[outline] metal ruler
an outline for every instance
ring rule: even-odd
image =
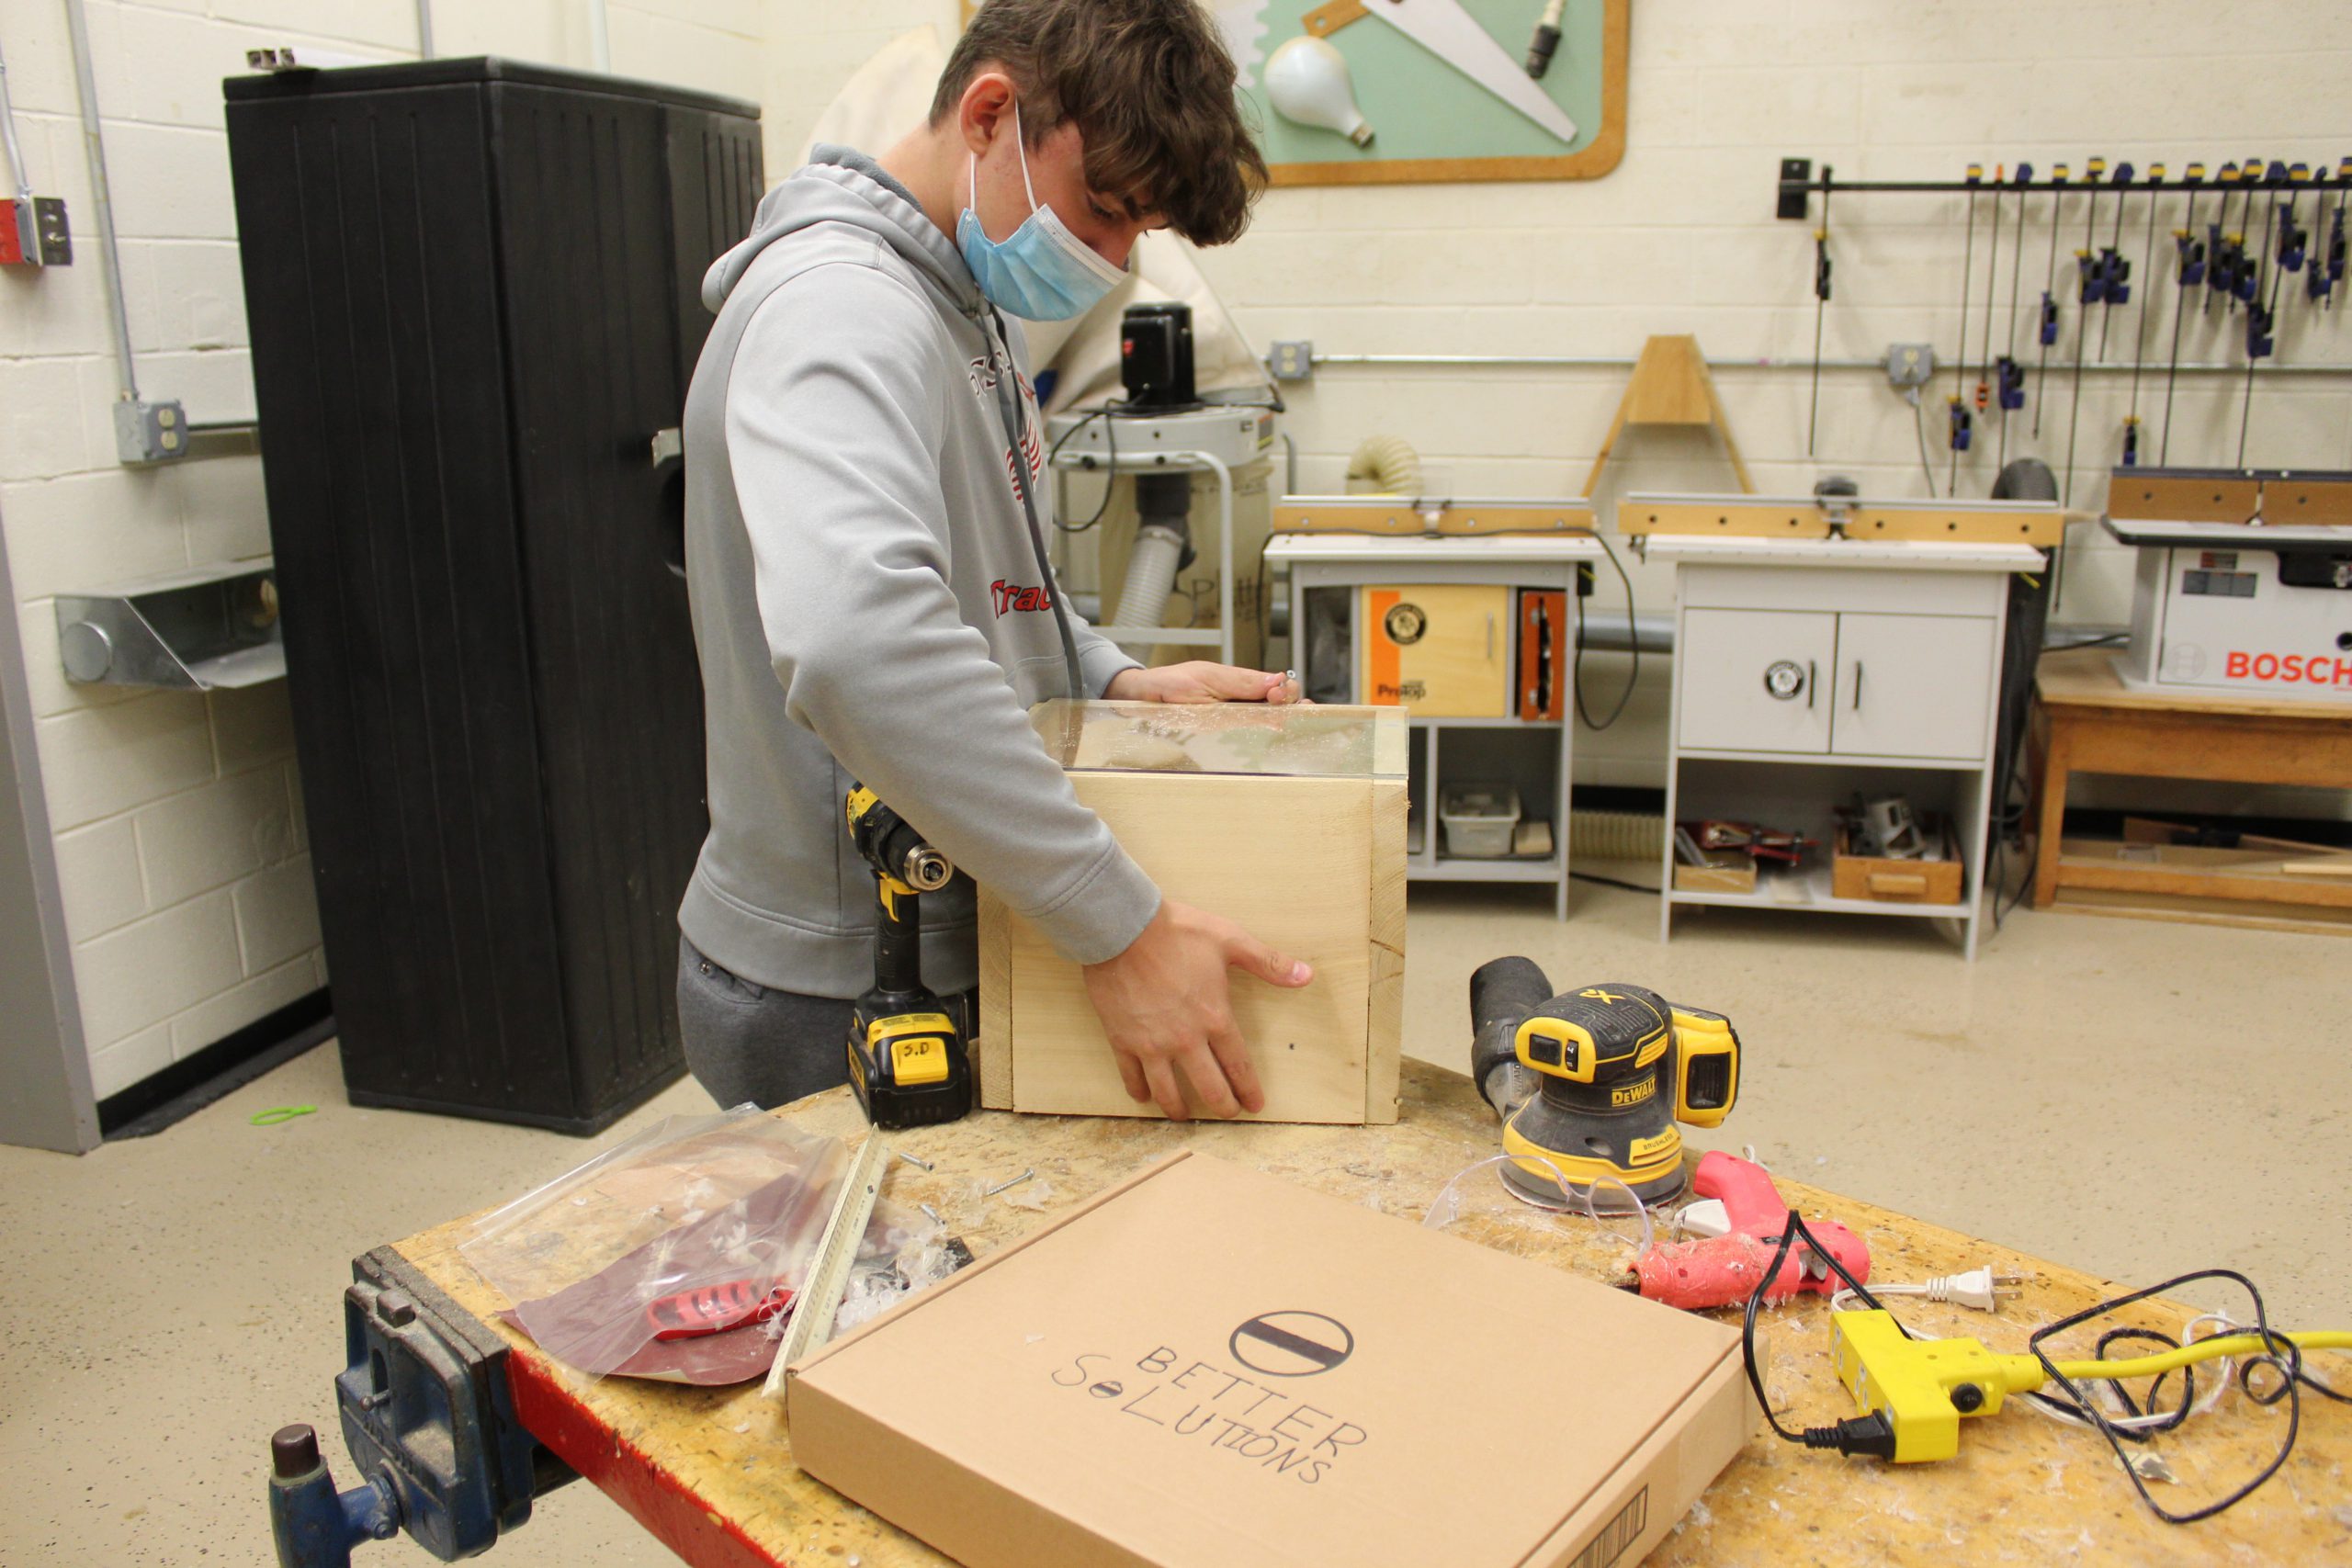
[[[872,1131],[854,1156],[783,1336],[763,1392],[764,1398],[779,1398],[785,1391],[787,1366],[824,1345],[830,1338],[859,1248],[870,1221],[889,1152],[878,1131]]]

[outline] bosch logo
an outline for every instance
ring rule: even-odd
[[[1234,1329],[1227,1348],[1236,1361],[1262,1375],[1285,1378],[1311,1376],[1329,1371],[1348,1359],[1354,1348],[1353,1333],[1334,1318],[1312,1311],[1284,1310],[1255,1316]]]
[[[2330,655],[2282,655],[2267,652],[2256,653],[2231,650],[2224,657],[2224,679],[2286,684],[2296,683],[2327,686],[2352,686],[2352,658],[2339,658]]]

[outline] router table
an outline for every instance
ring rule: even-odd
[[[1809,1451],[1758,1433],[1649,1562],[1665,1564],[2342,1562],[2352,1558],[2352,1520],[2343,1486],[2352,1432],[2344,1410],[2306,1395],[2299,1449],[2272,1483],[2221,1517],[2171,1528],[2143,1510],[2098,1436],[2016,1410],[1965,1424],[1959,1458],[1900,1468]],[[498,1342],[515,1419],[697,1568],[771,1568],[784,1564],[910,1568],[947,1561],[795,1467],[779,1405],[762,1399],[758,1382],[712,1391],[611,1378],[584,1390],[494,1314],[507,1304],[458,1255],[473,1222],[460,1218],[368,1255],[363,1268],[396,1270],[407,1286],[393,1316],[423,1305]],[[1167,1151],[1195,1148],[1414,1222],[1457,1171],[1498,1150],[1497,1123],[1464,1076],[1407,1059],[1400,1121],[1378,1127],[1115,1121],[980,1111],[955,1124],[892,1134],[893,1147],[933,1163],[929,1173],[894,1158],[883,1191],[895,1201],[929,1204],[982,1256]],[[1997,1316],[1916,1300],[1889,1299],[1903,1321],[1928,1334],[1977,1336],[1996,1350],[2021,1350],[2029,1329],[2122,1292],[2118,1285],[1857,1201],[1783,1180],[1781,1194],[1807,1213],[1838,1218],[1869,1242],[1873,1281],[1919,1280],[1982,1265],[2030,1276],[2022,1299]],[[1630,1250],[1589,1219],[1544,1213],[1505,1197],[1490,1170],[1472,1179],[1454,1235],[1563,1268],[1606,1277],[1623,1267]],[[1808,1295],[1767,1314],[1770,1388],[1788,1425],[1820,1424],[1852,1412],[1830,1366],[1827,1303]],[[2157,1489],[2172,1507],[2214,1495],[2259,1467],[2275,1446],[2284,1410],[2250,1416],[2237,1398],[2161,1446],[2183,1484]],[[776,1111],[808,1130],[858,1140],[865,1124],[846,1087]],[[2176,1331],[2190,1314],[2155,1303],[2135,1320]],[[1034,1179],[992,1198],[981,1191],[1033,1168]],[[1476,1498],[1431,1498],[1430,1506],[1475,1507]],[[1530,1376],[1541,1382],[1540,1348],[1530,1347]]]

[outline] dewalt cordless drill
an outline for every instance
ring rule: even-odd
[[[1719,1014],[1676,1006],[1641,987],[1611,983],[1556,995],[1541,969],[1526,957],[1509,957],[1483,964],[1471,977],[1472,1075],[1483,1097],[1504,1119],[1503,1151],[1517,1157],[1501,1170],[1514,1191],[1540,1204],[1561,1206],[1560,1179],[1597,1208],[1625,1207],[1623,1194],[1600,1179],[1613,1177],[1646,1205],[1670,1199],[1684,1187],[1679,1122],[1709,1128],[1719,1124],[1737,1096],[1739,1042],[1727,1019]]]
[[[893,1129],[956,1121],[971,1111],[973,1089],[968,1050],[962,1030],[942,999],[921,981],[919,895],[944,887],[956,872],[952,863],[869,789],[854,784],[845,798],[847,827],[854,847],[874,871],[876,883],[875,985],[854,1002],[846,1045],[850,1077],[862,1106],[874,1126]]]

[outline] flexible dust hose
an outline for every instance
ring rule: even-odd
[[[1424,482],[1420,459],[1415,448],[1402,437],[1392,435],[1374,435],[1364,438],[1351,455],[1346,473],[1346,490],[1349,494],[1374,494],[1414,498],[1423,494]]]
[[[1123,628],[1148,628],[1159,626],[1173,588],[1184,546],[1183,535],[1162,525],[1149,525],[1138,527],[1119,598],[1118,607],[1109,625]]]
[[[1124,628],[1148,628],[1159,626],[1190,542],[1187,517],[1191,496],[1189,474],[1139,474],[1136,483],[1138,525],[1112,626]]]

